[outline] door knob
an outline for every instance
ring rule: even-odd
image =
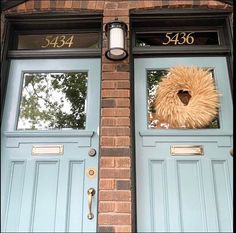
[[[233,156],[233,148],[231,148],[230,151],[230,155]]]
[[[89,212],[87,216],[88,219],[91,220],[94,218],[94,214],[92,212],[92,198],[95,194],[95,189],[93,188],[89,188],[87,192],[88,194],[88,202]]]

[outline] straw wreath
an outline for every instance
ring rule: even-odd
[[[200,128],[205,127],[211,123],[218,113],[219,101],[219,95],[215,88],[214,80],[210,71],[202,68],[178,66],[176,67],[170,68],[168,74],[162,78],[156,91],[154,104],[155,110],[154,118],[161,122],[167,123],[172,128]]]

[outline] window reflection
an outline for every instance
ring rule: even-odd
[[[159,119],[155,119],[155,102],[154,104],[155,99],[155,95],[162,77],[166,76],[168,73],[168,69],[166,68],[167,69],[162,69],[148,70],[147,73],[147,103],[148,107],[147,114],[147,120],[148,128],[152,129],[159,128],[163,129],[167,129],[171,128],[168,122],[164,122]],[[187,105],[189,100],[191,99],[191,95],[185,91],[179,91],[178,95],[180,99],[183,103],[185,105]],[[219,119],[219,115],[217,114],[216,118],[206,127],[204,128],[220,128]],[[214,69],[210,70],[212,73],[212,77],[214,78]]]
[[[86,122],[86,106],[87,86],[88,72],[80,72],[56,73],[52,72],[50,73],[24,73],[22,92],[21,97],[20,109],[17,127],[18,130],[38,130],[61,129],[84,129]]]

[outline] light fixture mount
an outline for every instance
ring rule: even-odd
[[[126,24],[124,22],[120,21],[116,18],[115,20],[106,24],[105,29],[105,33],[108,39],[108,49],[105,53],[105,56],[110,60],[123,60],[128,57],[128,53],[126,49],[126,45],[125,41],[127,34],[128,28]]]

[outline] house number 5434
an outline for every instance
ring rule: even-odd
[[[165,35],[167,39],[167,41],[162,43],[163,45],[167,45],[173,43],[175,44],[173,45],[178,45],[187,44],[189,45],[194,43],[194,37],[192,35],[194,32],[187,33],[183,32],[174,33],[170,32],[171,33],[166,33],[166,35]]]
[[[74,37],[73,35],[67,36],[66,35],[56,36],[55,36],[50,35],[45,37],[45,44],[40,47],[45,48],[51,47],[52,48],[70,47],[73,45],[73,41]]]

